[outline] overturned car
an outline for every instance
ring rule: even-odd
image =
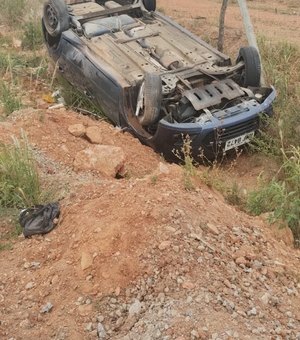
[[[45,40],[50,55],[65,78],[99,106],[111,121],[122,127],[126,127],[144,143],[152,147],[171,161],[176,153],[180,152],[187,135],[191,144],[192,156],[196,159],[203,157],[210,159],[249,142],[260,127],[262,114],[271,115],[275,89],[260,86],[260,75],[261,71],[259,54],[254,47],[244,47],[240,49],[236,62],[232,64],[230,58],[215,49],[199,38],[156,10],[156,0],[77,1],[49,0],[44,2],[44,9],[42,23]]]

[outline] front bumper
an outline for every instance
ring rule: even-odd
[[[184,156],[182,152],[185,141],[191,144],[191,155],[195,160],[214,159],[224,154],[225,145],[227,141],[245,134],[258,131],[261,125],[261,114],[272,116],[272,103],[275,99],[276,95],[276,90],[272,87],[264,101],[260,105],[255,101],[232,107],[223,111],[220,111],[210,117],[210,119],[193,123],[171,123],[163,119],[159,122],[157,130],[155,134],[148,142],[157,152],[162,153],[167,160],[172,161],[178,161],[178,154],[181,160]]]

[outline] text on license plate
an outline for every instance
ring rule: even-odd
[[[246,143],[247,143],[254,137],[255,131],[250,131],[252,132],[247,133],[229,140],[227,141],[226,142],[224,150],[227,151],[231,149],[235,148]]]

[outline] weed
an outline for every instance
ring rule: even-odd
[[[251,192],[250,193],[247,200],[247,207],[249,212],[255,215],[259,215],[263,213],[273,211],[280,205],[284,198],[284,187],[274,179],[268,183],[266,183],[260,178],[259,188]]]
[[[164,8],[162,7],[158,7],[157,11],[163,14],[166,14],[166,12]]]
[[[266,212],[272,212],[271,221],[283,221],[289,226],[293,233],[295,244],[295,246],[300,247],[300,147],[293,147],[288,151],[282,150],[284,161],[282,166],[276,177],[269,183],[262,183],[259,188],[259,189],[250,193],[248,200],[248,210],[256,215]]]
[[[1,22],[6,24],[10,26],[15,26],[17,22],[21,22],[25,12],[26,2],[26,0],[1,0],[0,5],[0,12]]]
[[[292,231],[294,236],[295,246],[300,247],[300,147],[298,146],[300,143],[300,113],[299,109],[300,101],[300,49],[286,42],[273,44],[261,38],[259,42],[261,49],[262,58],[268,81],[274,85],[278,93],[278,97],[274,107],[276,114],[275,119],[270,124],[266,130],[262,132],[259,140],[255,140],[255,148],[271,157],[275,157],[279,164],[279,169],[277,175],[269,182],[260,182],[259,188],[250,194],[247,201],[247,206],[249,211],[254,214],[260,214],[264,212],[271,212],[271,221],[282,221],[289,226]]]
[[[0,52],[0,74],[3,75],[8,72],[11,76],[11,78],[16,75],[22,75],[22,76],[26,73],[28,69],[36,68],[38,69],[42,68],[46,68],[46,62],[44,57],[34,54],[34,55],[26,53],[18,53],[14,52],[8,53],[4,53]]]
[[[0,46],[7,47],[11,45],[12,43],[12,38],[10,36],[4,35],[0,35]]]
[[[2,104],[4,112],[7,116],[13,112],[20,109],[22,105],[20,98],[16,95],[12,85],[10,86],[9,86],[4,82],[3,81],[1,85],[0,83],[0,101]]]
[[[7,250],[11,250],[12,249],[12,245],[11,243],[7,243],[1,244],[0,242],[0,252],[3,251]]]
[[[24,29],[24,33],[22,41],[22,44],[23,48],[35,51],[36,50],[43,44],[43,36],[40,22],[32,19],[26,23],[25,24]]]
[[[59,85],[61,88],[61,93],[66,103],[66,105],[70,107],[83,113],[85,113],[93,115],[98,118],[102,118],[105,116],[104,115],[100,107],[94,104],[94,102],[85,95],[83,94],[62,77],[58,77],[58,81]]]
[[[40,202],[43,192],[42,192],[38,174],[28,142],[24,135],[21,141],[14,139],[13,145],[0,145],[0,206],[4,208],[23,207],[29,207]]]
[[[151,183],[152,185],[156,185],[158,179],[157,175],[153,175],[151,178]]]
[[[274,85],[278,93],[278,97],[274,105],[274,109],[276,113],[274,122],[269,125],[268,132],[268,139],[264,140],[266,145],[270,140],[271,148],[274,151],[274,143],[278,145],[281,143],[280,130],[285,138],[284,143],[285,147],[292,145],[300,145],[300,135],[299,131],[300,113],[299,109],[300,103],[300,49],[286,42],[273,44],[260,37],[259,42],[264,68],[266,73],[268,82]]]
[[[226,190],[225,197],[226,201],[230,204],[235,206],[244,207],[245,203],[245,199],[241,192],[241,190],[239,186],[236,182],[234,182],[231,187]]]
[[[22,232],[22,228],[20,224],[19,223],[19,214],[20,212],[18,208],[14,207],[10,208],[11,207],[2,207],[0,204],[0,216],[1,226],[2,230],[6,230],[8,232],[0,232],[0,241],[9,241],[18,237]]]
[[[182,135],[182,139],[183,143],[182,146],[180,150],[173,150],[174,155],[175,155],[182,164],[183,168],[183,174],[184,186],[186,190],[195,190],[194,185],[192,179],[195,175],[196,171],[194,163],[195,163],[193,158],[192,155],[192,147],[191,142],[192,142],[189,135],[183,136],[185,135]]]

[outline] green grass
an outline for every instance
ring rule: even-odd
[[[33,157],[32,153],[26,138],[25,137],[20,141],[15,138],[13,145],[0,145],[0,208],[28,207],[40,203],[42,198],[43,194],[37,169]]]
[[[0,105],[2,105],[4,114],[7,116],[13,112],[20,109],[22,105],[21,101],[16,92],[17,92],[12,85],[9,85],[4,82],[3,82],[1,83],[0,84]]]
[[[300,52],[299,48],[286,42],[274,44],[261,37],[259,43],[265,72],[268,83],[273,84],[278,94],[278,97],[274,105],[274,109],[276,113],[275,118],[271,124],[268,131],[268,139],[264,141],[267,144],[277,144],[277,150],[281,148],[281,141],[283,140],[284,147],[289,147],[289,145],[300,145],[300,63]],[[284,135],[282,139],[280,134]]]
[[[300,145],[300,53],[300,49],[296,46],[294,46],[287,42],[273,43],[263,38],[259,38],[259,44],[267,83],[272,84],[275,88],[277,92],[277,98],[273,106],[275,114],[273,118],[268,121],[268,127],[262,131],[259,139],[255,138],[253,148],[269,157],[277,157],[279,162],[282,162],[282,156],[281,147],[288,150],[291,145]]]
[[[255,215],[260,215],[261,213],[270,212],[270,221],[273,222],[277,221],[282,226],[288,226],[293,233],[295,246],[300,248],[300,146],[294,147],[293,145],[287,152],[282,149],[283,157],[283,163],[276,176],[269,182],[261,182],[257,190],[255,190],[248,195],[247,207],[249,212]]]
[[[300,247],[300,135],[300,49],[286,42],[274,44],[263,39],[260,39],[261,54],[268,82],[274,85],[278,93],[278,97],[274,105],[275,117],[271,120],[268,128],[262,132],[261,138],[255,142],[255,148],[269,157],[273,157],[278,162],[278,172],[270,181],[264,182],[259,180],[259,187],[250,194],[247,201],[247,209],[253,214],[258,215],[266,212],[270,212],[271,223],[277,221],[281,225],[289,226],[292,231],[294,238],[295,246]]]
[[[12,76],[23,76],[27,74],[29,69],[30,70],[33,68],[38,68],[42,65],[44,67],[46,66],[45,57],[41,56],[34,53],[33,54],[27,53],[22,53],[15,51],[11,51],[7,53],[3,51],[0,51],[0,75],[4,76],[4,74],[8,73]]]

